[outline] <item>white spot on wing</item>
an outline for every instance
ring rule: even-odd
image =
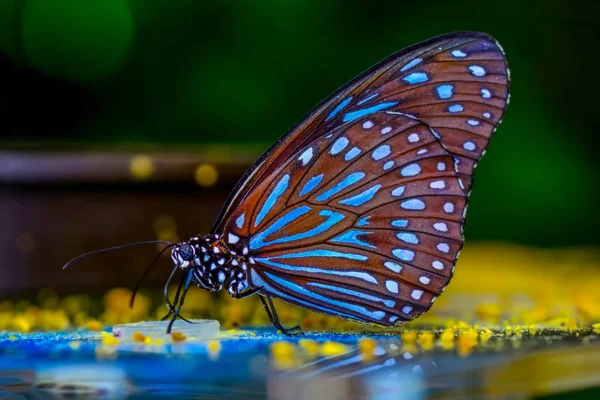
[[[444,189],[445,187],[445,183],[443,180],[439,180],[430,183],[430,188],[435,189]]]
[[[453,203],[449,202],[448,202],[444,204],[443,208],[446,213],[452,213],[454,211],[454,207]]]
[[[372,156],[373,160],[380,160],[388,156],[391,152],[391,150],[389,145],[381,145],[373,151]]]
[[[463,145],[463,148],[468,151],[474,151],[476,147],[474,143],[470,141],[466,141]]]
[[[232,244],[234,244],[238,242],[239,241],[239,237],[238,236],[231,233],[229,233],[228,236],[228,242]]]
[[[387,261],[389,262],[384,262],[384,266],[394,272],[398,273],[402,270],[402,266],[396,263]]]
[[[245,214],[243,212],[236,220],[236,225],[240,230],[243,227],[245,218]]]
[[[335,155],[342,151],[348,144],[349,142],[347,138],[342,136],[337,139],[334,143],[331,149],[330,154]]]
[[[418,199],[411,199],[401,203],[401,207],[404,209],[411,210],[421,210],[425,209],[425,203],[422,201]]]
[[[392,293],[397,293],[399,292],[398,283],[394,281],[390,280],[387,280],[385,284],[388,291]]]
[[[403,186],[401,186],[394,189],[391,194],[394,196],[400,196],[404,193],[405,187]]]
[[[450,248],[448,244],[446,243],[439,243],[436,247],[440,252],[447,253],[450,251]]]
[[[419,300],[423,294],[423,291],[421,290],[413,290],[411,294],[411,297],[416,300]]]
[[[434,229],[441,232],[447,232],[448,230],[447,224],[443,222],[439,222],[433,224]]]
[[[298,160],[302,161],[303,166],[306,166],[308,162],[312,159],[313,155],[313,150],[312,148],[308,148],[308,149],[304,151],[300,157],[299,156]]]
[[[402,169],[401,171],[401,175],[405,177],[411,176],[415,176],[421,172],[421,167],[417,164],[410,164]]]
[[[478,77],[482,77],[486,75],[486,73],[484,69],[480,66],[476,65],[472,65],[467,68],[471,71],[471,74]]]

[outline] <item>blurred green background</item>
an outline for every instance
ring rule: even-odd
[[[0,74],[2,93],[1,147],[10,148],[29,142],[48,149],[69,143],[82,148],[104,144],[184,149],[190,144],[219,143],[241,148],[249,144],[265,149],[311,108],[345,82],[396,50],[437,35],[456,30],[486,31],[497,38],[506,51],[512,75],[512,99],[505,118],[477,172],[466,232],[468,240],[501,240],[543,246],[599,244],[597,203],[597,99],[600,83],[593,75],[598,61],[597,7],[564,0],[538,1],[507,0],[497,1],[320,1],[70,0],[1,0],[0,5]]]

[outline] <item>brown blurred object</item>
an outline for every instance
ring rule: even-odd
[[[68,260],[84,252],[121,244],[150,239],[180,240],[209,231],[231,189],[260,153],[257,147],[208,146],[183,152],[154,150],[145,152],[64,150],[50,152],[31,149],[0,150],[0,255],[3,263],[0,269],[0,289],[3,294],[48,286],[58,288],[123,286],[134,284],[157,252],[158,246],[141,246],[89,257],[64,272],[61,268]],[[170,259],[166,255],[149,278],[149,283],[163,283],[170,269]]]

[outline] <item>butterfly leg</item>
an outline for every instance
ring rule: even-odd
[[[169,309],[168,313],[163,317],[162,316],[161,321],[166,320],[174,311],[175,307],[178,303],[181,292],[181,290],[185,283],[186,276],[184,275],[179,285],[178,285],[174,300],[172,304],[170,302],[166,291],[168,287],[170,280],[170,278],[165,287],[165,297],[168,309]],[[178,317],[188,323],[193,324],[195,322],[190,321],[181,315],[178,315]]]
[[[267,314],[272,324],[286,336],[291,336],[299,333],[300,329],[300,326],[296,326],[292,328],[288,329],[283,327],[280,322],[276,310],[272,301],[271,297],[267,295],[259,295],[260,299]],[[265,296],[267,300],[265,301]],[[267,306],[267,301],[269,303]]]
[[[243,299],[260,292],[262,289],[260,286],[259,288],[255,288],[242,292],[237,293],[232,296],[233,297],[236,299]]]
[[[167,328],[167,334],[171,334],[172,329],[173,325],[179,316],[179,313],[182,307],[192,279],[192,275],[191,271],[186,272],[184,285],[183,286],[183,292],[179,299],[179,303],[174,305],[173,316],[170,321]]]

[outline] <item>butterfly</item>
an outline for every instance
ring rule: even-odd
[[[349,82],[319,104],[256,161],[241,179],[226,202],[210,234],[196,236],[185,242],[168,244],[175,266],[164,289],[172,320],[168,330],[179,316],[188,288],[193,285],[212,292],[226,290],[234,299],[258,295],[272,323],[284,333],[294,333],[281,325],[271,298],[325,314],[375,325],[392,327],[413,319],[427,311],[449,283],[464,240],[463,229],[474,169],[486,150],[492,135],[502,119],[509,100],[509,72],[503,50],[494,38],[484,33],[456,32],[433,38],[395,53]],[[167,288],[177,271],[184,271],[173,302],[167,297]]]

